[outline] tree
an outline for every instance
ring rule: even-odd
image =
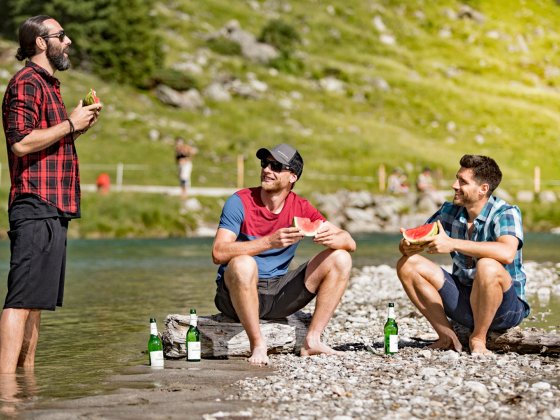
[[[86,2],[71,0],[46,0],[39,2],[32,0],[0,0],[1,10],[6,11],[0,19],[4,35],[13,38],[19,24],[27,17],[38,14],[47,14],[58,20],[72,40],[75,52],[74,63],[83,68],[110,79],[139,86],[144,86],[164,60],[161,43],[152,14],[155,0],[90,0]]]

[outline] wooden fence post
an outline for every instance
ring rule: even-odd
[[[117,192],[122,190],[123,178],[124,169],[124,165],[121,161],[117,164],[116,181],[116,188]]]
[[[237,188],[239,189],[243,188],[244,184],[244,155],[242,154],[238,154],[237,157]]]
[[[540,167],[538,166],[537,165],[534,169],[534,190],[535,194],[539,194],[541,190],[541,176]]]
[[[378,171],[379,187],[380,192],[384,192],[386,188],[386,169],[384,164],[380,164]]]

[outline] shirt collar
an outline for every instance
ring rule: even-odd
[[[496,200],[494,196],[491,196],[488,200],[487,202],[478,216],[476,217],[475,222],[477,221],[483,224],[485,223],[488,217],[496,203]]]
[[[474,221],[475,224],[484,224],[496,203],[496,198],[493,196],[491,196],[479,214]],[[459,216],[461,222],[466,224],[468,220],[468,214],[466,208],[462,206],[460,213],[460,218]]]
[[[60,86],[60,82],[57,78],[50,74],[47,70],[35,63],[29,60],[28,60],[26,64],[27,67],[30,67],[42,77],[49,83],[58,87]]]

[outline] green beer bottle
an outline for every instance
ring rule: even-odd
[[[388,313],[387,320],[384,327],[384,348],[385,354],[393,354],[398,352],[398,328],[397,324],[395,320],[394,303],[388,303]]]
[[[186,335],[186,339],[187,361],[192,362],[201,360],[201,352],[200,333],[197,327],[197,315],[195,309],[190,309],[190,317],[189,328]]]
[[[149,363],[152,368],[164,368],[163,343],[158,335],[157,326],[155,318],[150,318],[150,337],[148,343]]]

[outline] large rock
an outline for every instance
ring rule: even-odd
[[[165,85],[159,85],[156,89],[155,95],[161,102],[179,108],[194,110],[204,107],[204,101],[197,89],[191,89],[185,92],[179,92]]]
[[[238,21],[234,20],[231,20],[221,29],[217,33],[210,35],[209,39],[220,37],[230,40],[239,44],[241,48],[243,56],[255,62],[266,64],[279,56],[279,52],[271,45],[263,43],[257,41],[254,35],[242,29]]]
[[[201,354],[203,358],[211,358],[246,357],[251,355],[248,337],[242,325],[222,314],[208,316],[202,316],[198,318],[198,326],[201,336]],[[272,321],[260,320],[261,331],[267,343],[269,353],[294,353],[299,352],[308,329],[311,318],[310,314],[299,311],[286,318]],[[165,330],[162,334],[165,357],[173,359],[186,357],[185,337],[189,326],[190,315],[172,314],[165,318]]]

